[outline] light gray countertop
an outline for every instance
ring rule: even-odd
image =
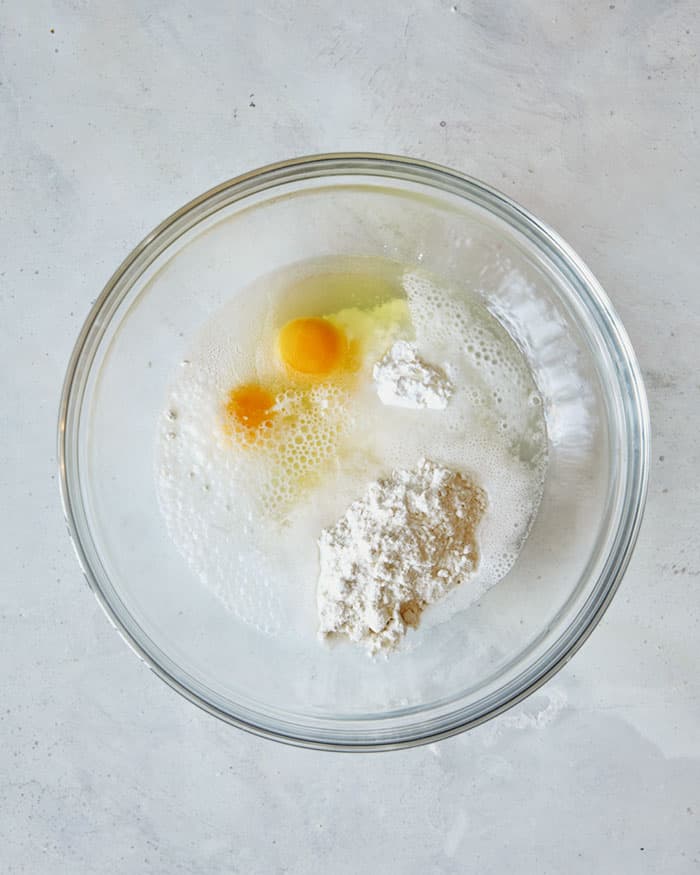
[[[699,552],[700,300],[698,277],[700,214],[700,8],[696,2],[466,2],[458,0],[311,2],[124,2],[119,4],[7,0],[0,4],[0,330],[2,531],[0,757],[0,871],[36,873],[459,873],[691,873],[700,871],[700,560]],[[606,287],[632,338],[646,378],[653,422],[653,465],[646,518],[631,568],[603,622],[573,661],[534,697],[483,727],[438,745],[386,755],[330,755],[288,748],[242,734],[201,713],[165,686],[128,651],[85,587],[63,523],[56,480],[55,421],[63,373],[73,342],[92,301],[120,259],[160,220],[203,189],[253,167],[297,154],[334,150],[384,151],[409,154],[453,166],[492,183],[552,224],[578,250]]]

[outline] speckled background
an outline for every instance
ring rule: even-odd
[[[700,311],[698,244],[700,225],[700,8],[694,0],[617,2],[357,2],[162,2],[85,3],[80,0],[0,1],[0,331],[2,531],[0,753],[0,871],[14,873],[358,873],[692,873],[700,871],[700,561],[698,550]],[[528,702],[469,734],[429,747],[395,754],[352,757],[294,750],[241,734],[200,713],[157,680],[128,650],[106,621],[81,578],[62,520],[56,480],[55,421],[63,370],[82,319],[113,268],[154,224],[197,193],[248,168],[296,154],[353,149],[406,153],[454,166],[498,186],[556,227],[585,258],[608,290],[632,337],[647,381],[654,426],[653,468],[647,514],[638,548],[622,588],[600,627],[568,667]]]

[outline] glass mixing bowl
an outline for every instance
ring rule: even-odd
[[[109,281],[86,320],[69,364],[60,408],[59,445],[62,493],[69,528],[85,575],[103,608],[131,646],[159,676],[190,701],[230,723],[263,736],[305,746],[343,750],[389,749],[437,740],[485,721],[529,695],[567,662],[602,617],[627,566],[640,525],[648,482],[649,425],[645,391],[630,343],[603,290],[579,257],[550,229],[503,194],[455,171],[412,159],[370,154],[336,154],[292,160],[254,171],[210,190],[171,216],[135,248]],[[412,633],[414,648],[374,661],[355,647],[324,648],[312,635],[306,642],[268,637],[241,624],[197,581],[169,539],[158,508],[153,473],[156,421],[165,402],[167,386],[198,330],[217,309],[265,273],[300,260],[337,255],[380,256],[425,269],[454,286],[474,289],[510,332],[528,360],[545,402],[550,458],[544,496],[532,530],[512,571],[476,604],[441,625]]]

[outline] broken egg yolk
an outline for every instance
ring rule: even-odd
[[[318,317],[307,317],[292,320],[283,326],[278,337],[278,347],[280,358],[292,370],[311,376],[324,376],[339,368],[346,353],[347,343],[344,334],[329,321]]]
[[[274,407],[275,403],[275,396],[266,389],[256,384],[245,384],[230,391],[226,405],[226,412],[235,422],[251,430],[257,429],[269,423],[275,415]]]

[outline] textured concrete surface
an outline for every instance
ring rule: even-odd
[[[0,330],[2,533],[0,755],[0,871],[15,873],[397,873],[692,873],[700,871],[700,560],[698,552],[700,305],[697,264],[700,223],[700,14],[697,2],[475,2],[436,0],[344,3],[126,1],[120,4],[5,0],[0,3]],[[294,154],[343,149],[381,150],[421,156],[462,169],[495,184],[550,222],[579,250],[607,288],[633,339],[648,383],[655,440],[648,512],[632,566],[606,618],[579,655],[533,699],[478,730],[432,747],[383,756],[335,756],[289,749],[237,733],[190,707],[145,669],[110,628],[82,581],[62,521],[57,490],[54,425],[63,369],[87,309],[116,264],[153,225],[200,190],[251,167]]]

